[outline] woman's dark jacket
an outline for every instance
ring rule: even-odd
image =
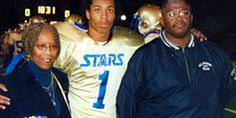
[[[35,78],[32,71],[28,65],[28,63],[26,63],[21,66],[17,68],[14,72],[4,77],[0,77],[0,83],[2,83],[6,85],[8,89],[8,92],[6,92],[0,91],[0,94],[10,97],[11,101],[11,104],[4,110],[0,110],[0,117],[3,118],[22,118],[34,116],[45,116],[48,118],[70,118],[70,113],[65,101],[64,100],[61,92],[57,84],[57,89],[56,93],[59,97],[61,108],[61,110],[58,117],[56,112],[49,96],[47,92],[43,89],[39,83]],[[61,85],[67,97],[68,94],[68,90],[69,86],[67,75],[61,72],[57,69],[56,68],[52,68],[53,73],[55,74]]]

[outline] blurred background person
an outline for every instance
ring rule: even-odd
[[[1,73],[3,73],[8,65],[12,59],[13,49],[14,49],[13,46],[9,45],[8,41],[9,37],[9,33],[4,33],[1,37],[0,41],[1,39],[0,45],[1,43],[0,47],[1,57],[1,64],[2,62],[1,69]]]

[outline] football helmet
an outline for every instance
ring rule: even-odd
[[[74,24],[74,22],[76,22],[80,24],[84,24],[83,23],[82,17],[76,14],[72,14],[66,18],[65,21],[67,21],[69,23]]]
[[[18,29],[19,32],[23,31],[27,26],[27,25],[24,21],[23,23],[19,23],[18,26],[19,26]]]
[[[41,23],[46,22],[45,18],[41,17],[43,16],[38,15],[36,16],[32,16],[29,20],[29,22],[30,24],[35,23]]]
[[[83,20],[81,16],[76,14],[71,14],[70,16],[65,19],[65,21],[67,21],[69,23],[74,25],[80,29],[84,31],[87,31],[87,29],[84,25],[84,24]]]
[[[143,35],[145,36],[149,33],[153,31],[158,32],[156,33],[160,33],[160,32],[162,28],[160,23],[160,19],[162,16],[161,10],[160,7],[152,4],[146,4],[142,6],[138,9],[138,11],[134,14],[134,18],[131,24],[133,28],[134,27],[138,28],[139,32]]]

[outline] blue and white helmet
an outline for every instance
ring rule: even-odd
[[[162,16],[162,15],[160,7],[152,4],[146,4],[142,6],[138,9],[138,10],[134,15],[133,19],[131,23],[131,30],[132,30],[136,31],[138,27],[138,30],[141,34],[145,36],[146,35],[150,32],[154,31],[158,32],[156,31],[160,32],[162,28],[160,23],[160,19]]]

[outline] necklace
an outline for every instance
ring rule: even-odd
[[[56,107],[55,96],[54,86],[52,86],[52,90],[50,90],[47,92],[49,95],[51,99],[51,101],[54,107],[55,105]]]
[[[54,107],[56,106],[55,92],[54,79],[55,76],[53,72],[51,72],[51,80],[50,85],[46,87],[42,85],[41,85],[45,92],[47,92],[49,96]]]
[[[41,85],[43,89],[47,90],[48,91],[49,91],[51,87],[52,87],[54,83],[53,78],[53,73],[51,71],[51,81],[50,85],[46,87],[42,85]]]

